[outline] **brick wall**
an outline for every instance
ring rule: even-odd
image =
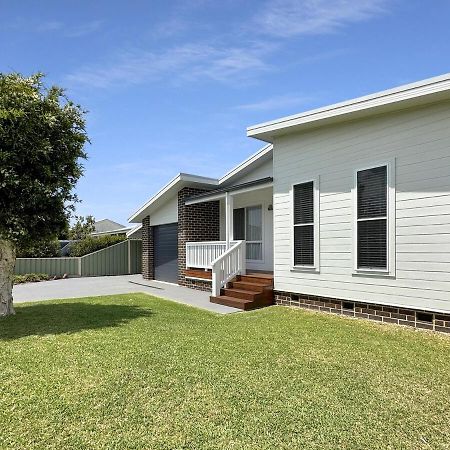
[[[212,283],[209,281],[200,280],[196,279],[185,278],[184,282],[184,286],[190,288],[208,292],[212,292]]]
[[[338,299],[276,291],[275,293],[275,301],[277,305],[291,306],[360,318],[368,319],[386,323],[392,323],[396,324],[448,333],[450,333],[450,314],[440,314],[422,310],[417,310],[365,303],[346,301]]]
[[[154,280],[154,256],[153,233],[153,229],[150,225],[150,217],[148,216],[143,219],[142,224],[142,274],[144,279],[150,280]]]
[[[211,283],[200,280],[190,280],[185,278],[186,260],[186,242],[215,241],[220,239],[220,205],[219,201],[215,201],[190,205],[185,205],[185,200],[190,197],[206,191],[201,189],[187,187],[182,189],[178,193],[178,263],[179,267],[178,282],[180,285],[203,290],[211,290]]]

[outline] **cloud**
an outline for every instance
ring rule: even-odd
[[[51,32],[61,30],[64,26],[65,25],[61,22],[57,21],[50,21],[46,22],[43,22],[39,24],[35,27],[35,31],[40,32]]]
[[[37,33],[56,33],[65,37],[72,38],[77,38],[91,34],[100,29],[103,23],[103,20],[95,20],[84,23],[73,25],[69,25],[61,21],[45,21],[37,23],[35,22],[29,22],[20,19],[10,24],[8,28],[18,31]]]
[[[236,106],[235,109],[251,111],[258,111],[277,110],[301,105],[310,102],[311,98],[306,97],[302,96],[288,95],[282,95],[265,99],[261,101],[253,103],[249,103]]]
[[[186,44],[173,47],[166,51],[154,52],[139,50],[125,52],[119,55],[114,61],[98,66],[85,67],[67,76],[67,81],[72,84],[101,88],[105,88],[117,85],[142,83],[151,80],[156,80],[171,77],[175,79],[196,80],[202,78],[224,81],[237,77],[244,79],[249,76],[250,72],[267,70],[268,68],[262,57],[266,50],[257,47],[251,48],[229,48],[203,44]]]
[[[75,38],[84,36],[89,35],[99,30],[103,24],[103,20],[95,20],[76,26],[72,27],[68,27],[65,31],[65,36]]]
[[[260,33],[282,38],[292,37],[298,35],[315,35],[333,32],[347,24],[364,21],[384,13],[387,0],[272,0],[255,16],[254,23]]]
[[[270,64],[271,57],[278,51],[282,51],[286,41],[282,39],[304,34],[316,34],[329,33],[349,24],[365,20],[383,13],[386,0],[274,0],[264,2],[258,12],[250,16],[242,27],[228,28],[226,33],[208,30],[204,36],[197,41],[177,44],[164,48],[160,45],[158,49],[140,48],[131,48],[124,50],[115,50],[111,57],[76,69],[66,76],[65,82],[75,88],[79,86],[104,89],[119,86],[134,85],[160,80],[170,82],[210,80],[239,85],[255,81],[262,73],[277,69]],[[159,38],[173,37],[187,32],[193,24],[180,13],[154,29],[152,36]],[[95,31],[102,23],[98,21],[72,32],[72,37]],[[299,56],[298,63],[311,63],[322,58],[335,56],[335,51],[331,50],[329,56],[319,55],[304,61]],[[210,3],[210,0],[190,0],[185,4],[199,4]],[[248,109],[265,108],[265,101],[258,105],[249,106]],[[287,99],[277,99],[280,109],[282,104],[293,100]]]

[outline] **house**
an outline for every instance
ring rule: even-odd
[[[220,179],[213,179],[184,174],[178,175],[134,214],[129,221],[142,223],[144,277],[179,283],[186,286],[212,290],[212,300],[229,304],[235,296],[248,303],[256,295],[262,297],[268,286],[258,287],[258,275],[264,278],[264,272],[273,272],[274,299],[277,304],[295,306],[421,328],[450,332],[450,73],[356,99],[249,127],[246,135],[266,142],[265,147]]]
[[[90,234],[93,236],[99,236],[110,235],[121,236],[121,235],[125,236],[127,233],[132,231],[132,227],[126,227],[123,225],[109,219],[104,219],[97,221],[93,225],[95,230]]]

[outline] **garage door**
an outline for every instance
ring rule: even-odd
[[[155,279],[157,280],[177,283],[178,275],[178,226],[177,222],[172,224],[160,225],[154,227],[154,263]]]

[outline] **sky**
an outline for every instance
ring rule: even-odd
[[[64,87],[68,96],[87,110],[87,128],[91,143],[86,149],[90,158],[84,163],[85,172],[76,189],[81,202],[77,206],[77,214],[111,219],[126,224],[129,216],[180,171],[218,178],[264,145],[246,136],[246,128],[251,125],[445,73],[450,71],[450,0],[146,0],[76,0],[0,0],[0,72],[16,71],[26,75],[39,71],[46,73],[46,83]]]

